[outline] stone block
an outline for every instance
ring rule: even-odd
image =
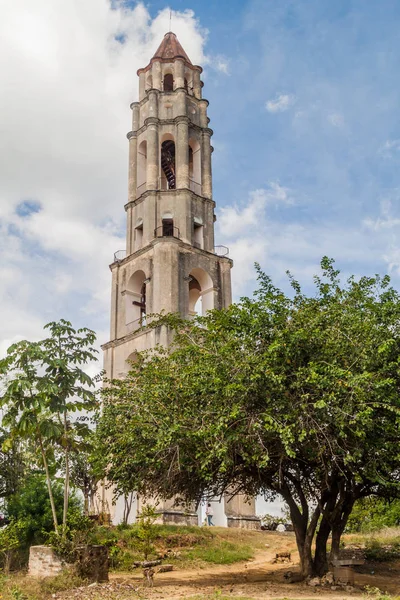
[[[52,548],[48,546],[33,546],[30,548],[29,559],[29,575],[39,578],[58,575],[65,567],[65,563],[57,556]]]
[[[255,516],[227,516],[227,526],[234,528],[240,528],[252,530],[261,530],[261,522],[259,518]]]

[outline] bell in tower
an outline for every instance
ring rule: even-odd
[[[138,352],[153,348],[159,344],[167,346],[171,343],[171,334],[165,326],[146,330],[147,314],[178,313],[186,319],[214,308],[223,309],[231,304],[231,281],[230,272],[232,265],[227,248],[215,246],[214,239],[215,204],[212,197],[211,144],[212,132],[207,114],[208,101],[202,98],[201,67],[193,65],[174,33],[168,32],[146,68],[139,69],[139,100],[132,103],[132,129],[127,136],[129,143],[129,173],[128,200],[125,206],[127,217],[126,251],[116,253],[110,268],[112,273],[112,288],[110,341],[104,345],[104,367],[108,378],[123,378],[129,369],[129,363]],[[235,519],[241,519],[247,527],[254,514],[254,507],[241,501],[236,507],[234,499],[221,508],[221,524],[237,526]],[[182,515],[171,502],[162,507],[163,522],[186,522],[197,525],[197,514]]]

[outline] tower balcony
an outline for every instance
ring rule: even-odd
[[[178,239],[180,239],[180,231],[178,227],[173,226],[173,223],[166,219],[162,226],[159,227],[154,230],[154,237],[156,238],[167,237],[172,237]]]
[[[154,237],[157,238],[168,237],[172,237],[176,239],[181,239],[180,234],[179,228],[175,227],[169,223],[165,223],[159,227],[154,230]],[[213,254],[222,257],[229,257],[229,248],[223,245],[218,245],[213,248]],[[127,257],[127,253],[125,249],[123,250],[119,250],[114,253],[113,262],[121,262]],[[193,242],[193,245],[195,248],[202,249],[200,243]]]

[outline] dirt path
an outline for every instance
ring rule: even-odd
[[[192,596],[203,597],[214,594],[216,590],[224,596],[251,598],[255,600],[266,600],[270,598],[283,598],[304,600],[305,598],[339,600],[346,600],[365,597],[365,593],[360,589],[367,585],[379,588],[393,594],[400,594],[399,568],[386,567],[386,572],[378,573],[372,568],[373,573],[355,574],[355,589],[349,592],[339,588],[335,591],[319,587],[311,587],[303,583],[288,583],[284,575],[290,570],[293,574],[293,581],[298,573],[298,554],[293,549],[293,539],[280,539],[273,547],[258,551],[254,559],[246,563],[239,563],[227,566],[211,566],[199,569],[184,569],[155,575],[154,589],[147,591],[146,596],[150,598],[167,598],[171,600],[181,600]],[[128,582],[139,585],[143,583],[141,573],[112,576],[112,580],[119,583]],[[275,552],[291,550],[293,562],[280,565],[274,563]]]

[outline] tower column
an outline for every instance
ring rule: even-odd
[[[154,63],[153,61],[151,72],[152,70],[152,86],[153,88],[161,91],[162,88],[161,84],[162,80],[161,69],[161,64],[159,61],[155,61]]]
[[[147,166],[146,177],[147,181],[146,190],[154,190],[158,189],[159,167],[159,136],[158,119],[152,118],[146,119],[147,131]]]
[[[185,64],[183,60],[175,60],[174,64],[175,68],[175,89],[182,88],[186,87],[185,86],[184,79],[185,81]]]
[[[211,156],[212,152],[211,141],[212,129],[207,128],[202,131],[202,142],[201,147],[202,151],[201,160],[202,190],[202,195],[207,198],[212,199],[212,177]]]
[[[137,135],[135,131],[131,131],[128,135],[129,143],[129,159],[128,200],[129,202],[136,199],[137,187],[137,146],[138,148],[137,139]]]
[[[195,97],[199,99],[201,99],[202,95],[201,92],[201,88],[200,71],[196,69],[193,73],[193,92]]]
[[[178,117],[176,120],[176,172],[177,170],[176,185],[177,189],[185,188],[189,188],[189,138],[188,117]]]

